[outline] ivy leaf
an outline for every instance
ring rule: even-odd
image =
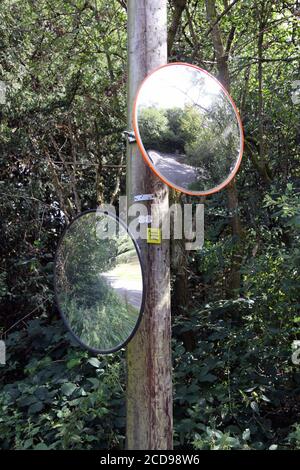
[[[32,446],[33,442],[33,440],[31,437],[30,439],[26,439],[23,445],[23,449],[25,449],[25,450]]]
[[[256,402],[254,401],[253,400],[250,404],[251,408],[255,413],[259,414],[259,408]]]
[[[43,408],[43,404],[40,402],[38,402],[33,404],[29,407],[28,412],[30,414],[35,414],[42,410]]]
[[[249,440],[251,433],[249,428],[248,428],[243,432],[242,437],[244,441],[245,441]]]
[[[34,450],[48,450],[48,446],[44,443],[41,443],[37,444],[35,447],[34,445]]]
[[[66,396],[71,396],[77,387],[74,383],[68,382],[67,382],[62,385],[61,390],[62,394]]]
[[[217,377],[214,375],[209,373],[199,377],[199,381],[202,382],[207,382],[211,383],[217,380]]]
[[[87,362],[91,365],[96,368],[99,368],[101,364],[99,360],[95,357],[91,357],[93,358],[89,358]]]
[[[71,359],[67,362],[67,368],[70,369],[74,368],[75,367],[81,363],[81,358],[79,357]]]
[[[278,445],[274,444],[270,446],[269,449],[270,450],[277,450],[278,449]]]

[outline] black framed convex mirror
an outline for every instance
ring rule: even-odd
[[[135,333],[140,322],[144,306],[144,274],[139,249],[136,242],[123,222],[112,214],[102,211],[91,210],[83,213],[73,220],[63,233],[56,252],[54,277],[55,281],[55,297],[61,315],[66,326],[74,338],[82,346],[94,352],[103,354],[115,352],[125,346]]]

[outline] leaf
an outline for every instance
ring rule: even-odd
[[[90,377],[92,378],[87,378],[87,379],[93,386],[95,388],[99,387],[100,381],[96,378]]]
[[[19,406],[22,407],[27,407],[36,403],[37,400],[35,396],[33,395],[27,395],[29,396],[22,397],[18,400],[17,401]]]
[[[242,437],[244,441],[245,441],[249,440],[251,433],[249,428],[248,428],[243,432]]]
[[[99,368],[101,364],[99,360],[95,357],[91,357],[93,358],[89,358],[87,362],[91,365],[96,368]]]
[[[217,377],[214,375],[209,373],[205,375],[201,377],[200,375],[199,380],[201,382],[209,382],[209,383],[213,382],[217,380]]]
[[[81,363],[81,358],[72,358],[74,359],[70,359],[67,363],[67,368],[70,369],[74,368],[75,367]]]
[[[68,382],[67,382],[63,384],[61,388],[61,392],[64,394],[62,395],[71,396],[73,392],[74,392],[77,387],[74,383]]]
[[[36,402],[38,403],[33,404],[29,407],[28,412],[30,414],[35,414],[42,410],[43,408],[43,404],[40,402]]]
[[[48,450],[48,446],[44,443],[41,443],[37,444],[35,447],[34,445],[34,450]]]
[[[250,404],[251,409],[256,413],[259,414],[259,408],[256,402],[254,401],[253,400]]]
[[[33,442],[33,439],[31,438],[26,440],[25,439],[24,445],[23,443],[22,449],[25,449],[23,450],[27,449],[32,446]]]
[[[34,393],[37,398],[42,401],[49,400],[51,397],[51,395],[46,387],[39,387]]]
[[[274,444],[270,446],[269,449],[270,450],[277,450],[278,449],[278,445]]]

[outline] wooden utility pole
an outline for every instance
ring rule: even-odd
[[[144,240],[139,240],[146,274],[146,286],[147,292],[144,316],[138,331],[127,348],[127,449],[158,450],[172,449],[172,430],[173,426],[172,409],[171,326],[170,297],[170,248],[169,240],[163,240],[161,245],[150,245]],[[167,62],[167,0],[128,0],[128,129],[132,130],[132,112],[134,99],[139,86],[151,70]],[[158,210],[162,216],[168,212],[168,188],[152,172],[145,164],[136,144],[128,144],[127,159],[127,191],[128,205],[132,204],[134,195],[147,194],[155,194],[155,201],[146,202],[148,209],[151,204],[157,214]]]

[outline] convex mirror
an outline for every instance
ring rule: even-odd
[[[138,327],[144,307],[144,281],[143,270],[138,246],[124,224],[117,218],[111,214],[97,210],[84,212],[72,221],[65,231],[59,243],[56,255],[55,266],[55,295],[60,313],[68,329],[74,338],[84,347],[96,353],[111,353],[121,348],[131,339]]]
[[[143,82],[136,96],[133,113],[133,125],[138,145],[146,162],[159,178],[172,187],[181,192],[198,196],[211,194],[218,191],[228,184],[237,172],[241,161],[243,150],[243,131],[241,121],[236,107],[232,99],[220,82],[207,72],[191,64],[179,63],[171,63],[155,70]]]

